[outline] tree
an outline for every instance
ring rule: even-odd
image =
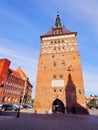
[[[34,103],[34,99],[31,99],[31,103]]]
[[[96,108],[97,107],[95,99],[90,99],[90,100],[87,105],[89,109],[90,108],[91,109],[92,108]]]

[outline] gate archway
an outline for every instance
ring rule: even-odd
[[[61,100],[58,99],[54,100],[54,101],[52,105],[52,112],[57,113],[64,113],[65,112],[65,108],[63,102]]]

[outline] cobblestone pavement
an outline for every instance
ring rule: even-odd
[[[81,115],[65,114],[37,114],[31,113],[32,111],[32,109],[28,109],[30,110],[22,110],[20,113],[20,117],[18,118],[16,118],[17,114],[17,112],[10,112],[0,115],[0,130],[98,130],[98,115],[93,115],[93,111],[92,110],[92,115]],[[6,115],[6,119],[5,117]]]
[[[1,115],[3,116],[0,115],[0,121],[3,120],[14,118],[13,116],[5,116]]]

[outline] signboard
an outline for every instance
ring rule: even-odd
[[[51,87],[64,87],[64,80],[52,80],[51,83]]]

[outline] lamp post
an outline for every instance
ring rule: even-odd
[[[21,102],[21,98],[20,96],[19,107],[17,114],[17,118],[19,118],[20,114],[20,108]]]

